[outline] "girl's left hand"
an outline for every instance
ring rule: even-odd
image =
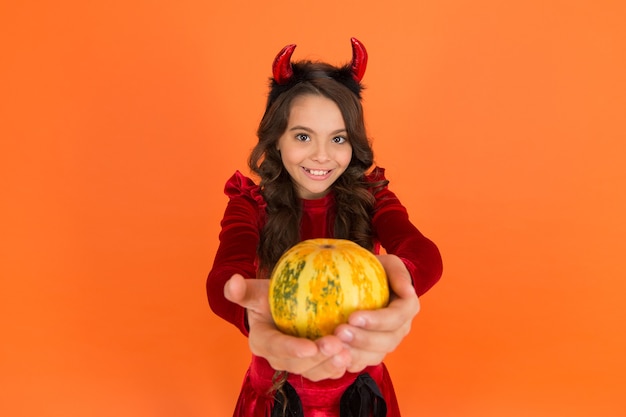
[[[347,370],[351,372],[361,372],[365,367],[380,364],[387,354],[393,351],[410,332],[412,321],[419,311],[420,304],[412,283],[411,277],[403,262],[396,255],[379,255],[378,258],[381,262],[386,272],[390,287],[390,302],[388,306],[379,310],[361,311],[354,312],[349,318],[348,324],[343,324],[337,327],[334,334],[348,346],[351,353],[351,361]]]

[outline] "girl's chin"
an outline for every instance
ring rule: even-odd
[[[306,199],[318,199],[324,197],[329,191],[331,187],[320,187],[322,186],[314,187],[305,187],[299,186],[299,191],[298,193],[301,198]]]

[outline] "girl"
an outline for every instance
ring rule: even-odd
[[[237,327],[249,340],[252,357],[234,413],[235,417],[303,416],[308,417],[399,417],[400,413],[391,380],[383,361],[386,354],[394,350],[409,332],[412,320],[419,310],[418,296],[426,292],[441,276],[442,264],[438,248],[410,222],[406,209],[389,189],[382,168],[373,167],[373,152],[366,134],[361,103],[361,81],[368,59],[362,43],[352,38],[353,58],[351,63],[341,67],[310,61],[290,62],[295,45],[286,46],[276,58],[265,112],[257,133],[258,141],[249,158],[249,167],[260,179],[259,186],[238,171],[226,182],[225,191],[229,199],[221,225],[220,243],[207,283],[208,300],[214,312]],[[285,250],[302,240],[323,237],[349,239],[374,252],[384,266],[393,295],[388,307],[374,311],[357,311],[332,334],[313,341],[281,334],[273,324],[268,305],[268,278],[274,265]],[[386,253],[380,254],[381,245]]]

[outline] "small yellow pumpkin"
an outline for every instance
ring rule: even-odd
[[[325,335],[332,334],[337,325],[347,322],[349,315],[356,310],[370,310],[386,306],[389,300],[389,289],[386,274],[381,264],[373,253],[351,241],[342,239],[311,239],[300,242],[285,252],[273,269],[270,280],[269,297],[270,310],[277,328],[284,333],[313,340]]]

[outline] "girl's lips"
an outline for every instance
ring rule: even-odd
[[[323,179],[327,177],[331,172],[333,170],[327,170],[311,169],[303,167],[303,171],[309,176],[318,179]]]

